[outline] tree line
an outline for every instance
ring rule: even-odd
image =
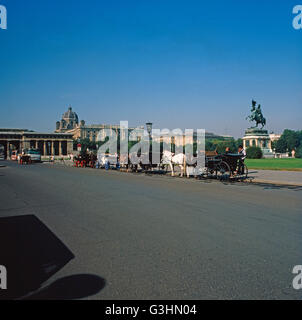
[[[292,150],[295,150],[295,157],[298,158],[302,158],[302,130],[298,131],[291,130],[287,129],[285,129],[279,140],[273,142],[272,147],[275,152],[280,153],[291,153]]]
[[[291,153],[292,150],[295,150],[295,158],[302,158],[302,131],[297,131],[285,129],[279,140],[272,142],[272,148],[275,152],[280,153]],[[218,154],[223,154],[228,147],[231,153],[235,153],[238,151],[238,147],[243,144],[242,139],[226,138],[221,138],[219,139],[206,139],[205,143],[205,147],[206,151],[217,151]],[[106,142],[93,142],[86,138],[78,141],[74,141],[74,150],[79,142],[82,146],[82,151],[87,149],[96,151],[99,146]],[[247,153],[247,158],[262,158],[262,150],[258,147],[250,147],[246,149]],[[129,150],[136,142],[129,141]],[[193,147],[194,153],[196,150],[196,143],[194,143]],[[175,151],[175,146],[172,145],[172,153],[174,149]]]

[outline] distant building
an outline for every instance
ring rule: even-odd
[[[265,130],[257,128],[250,128],[245,131],[245,134],[243,138],[243,146],[245,149],[251,147],[260,147],[263,153],[263,156],[266,158],[276,157],[276,155],[272,147],[272,143],[279,140],[281,136],[280,134],[268,134],[267,130]]]
[[[272,143],[273,142],[277,141],[281,138],[281,134],[276,134],[272,133],[268,135],[270,136],[269,137]]]
[[[98,136],[99,132],[104,129],[110,129],[114,130],[118,134],[120,134],[120,125],[104,124],[96,124],[86,125],[85,120],[80,120],[77,114],[69,107],[67,111],[62,115],[62,119],[56,122],[56,133],[65,133],[72,134],[73,140],[84,139],[88,139],[91,141],[96,141]],[[196,141],[196,131],[194,131],[193,137],[177,136],[173,136],[172,142],[177,146],[188,144],[193,144],[194,141]],[[205,132],[205,139],[231,139],[231,136],[226,136],[218,135],[213,133]],[[152,142],[163,142],[164,138],[162,137],[154,137]],[[128,128],[129,133],[136,128]],[[144,126],[140,126],[139,129],[144,130]],[[105,138],[105,132],[103,132],[102,139]]]
[[[88,138],[91,141],[96,141],[98,135],[101,130],[106,129],[110,129],[114,130],[118,134],[120,131],[120,125],[104,124],[96,124],[86,125],[84,120],[79,121],[78,115],[73,111],[70,106],[67,111],[63,115],[61,120],[56,122],[56,128],[55,132],[58,133],[63,133],[61,132],[72,134],[74,140],[80,139],[84,139]],[[128,128],[129,133],[136,128]],[[144,127],[140,125],[139,129],[144,129]],[[103,133],[103,138],[105,138],[105,133]]]
[[[32,149],[30,148],[38,149],[42,155],[47,156],[65,156],[72,153],[73,148],[73,144],[72,135],[67,133],[46,133],[36,132],[31,130],[25,129],[12,129],[0,128],[0,145],[6,158],[10,158],[11,151],[16,150],[20,153],[21,152],[26,149]]]
[[[72,107],[69,107],[67,111],[63,114],[61,121],[57,121],[56,124],[56,132],[60,132],[60,133],[72,130],[78,127],[79,125],[79,121],[78,117],[76,113],[72,111]],[[85,124],[84,120],[81,124],[84,125],[86,125]]]

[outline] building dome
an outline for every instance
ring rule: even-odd
[[[61,120],[56,122],[56,128],[55,132],[64,132],[77,128],[79,124],[79,120],[78,116],[72,109],[72,107],[69,107],[67,111],[62,115],[62,119]]]
[[[78,116],[73,110],[72,112],[72,107],[67,108],[69,109],[63,114],[62,120],[63,119],[68,123],[72,122],[78,124],[79,120],[78,122]]]

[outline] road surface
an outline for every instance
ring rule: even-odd
[[[199,181],[155,175],[134,174],[103,170],[76,168],[49,164],[19,165],[13,162],[1,161],[7,166],[0,168],[0,217],[34,214],[73,252],[75,258],[49,280],[45,285],[72,275],[90,274],[100,277],[105,280],[105,285],[97,294],[91,295],[83,293],[82,297],[89,299],[301,299],[302,291],[293,290],[293,266],[302,264],[302,189],[240,183],[231,184],[214,181]],[[59,297],[64,296],[64,280]]]

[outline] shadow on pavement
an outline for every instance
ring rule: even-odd
[[[255,182],[251,180],[252,181],[247,181],[241,182],[243,181],[226,182],[222,183],[225,185],[229,185],[240,186],[240,187],[245,186],[251,186],[260,187],[264,189],[265,190],[282,190],[284,189],[296,191],[302,191],[302,186],[289,185],[283,184],[275,184],[269,183]]]
[[[43,283],[61,269],[71,260],[75,257],[71,251],[34,215],[25,215],[10,217],[0,218],[0,265],[6,266],[7,274],[7,290],[0,290],[0,299],[17,299],[25,296],[40,289]],[[74,292],[74,295],[84,297],[84,293],[96,292],[96,286],[101,290],[104,286],[104,280],[96,276],[89,276],[79,275],[61,279],[41,291],[46,299],[48,291],[50,296],[55,297],[56,288],[60,290],[64,296],[72,298],[71,290],[86,281],[82,292]],[[97,280],[92,286],[92,277]],[[87,289],[90,284],[90,290]]]
[[[67,300],[84,298],[93,295],[97,294],[100,290],[104,288],[106,283],[104,279],[95,275],[83,274],[79,274],[62,278],[57,280],[48,286],[42,289],[38,292],[33,294],[24,299],[27,300]]]
[[[266,183],[256,182],[252,182],[251,185],[254,185],[262,187],[265,189],[285,189],[297,191],[302,191],[302,186],[289,185],[283,184],[274,184]]]

